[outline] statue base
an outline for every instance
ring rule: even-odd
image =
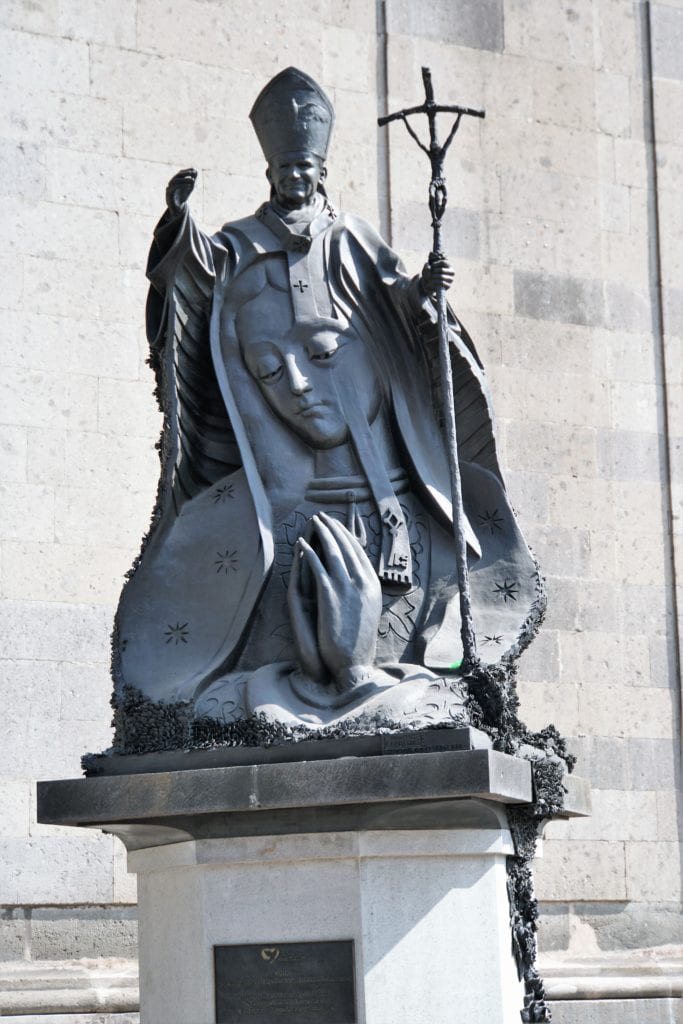
[[[71,781],[38,783],[40,822],[97,827],[120,836],[129,850],[129,867],[139,878],[141,1024],[407,1024],[422,1020],[442,1024],[458,1019],[519,1023],[523,994],[512,952],[505,858],[513,853],[505,806],[532,801],[532,774],[529,762],[486,749],[378,756],[98,777]],[[583,813],[587,794],[580,781],[568,776],[567,813]]]

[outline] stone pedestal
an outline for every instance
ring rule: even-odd
[[[39,784],[39,818],[42,822],[100,827],[121,837],[128,847],[130,869],[138,874],[140,937],[141,1024],[364,1024],[452,1024],[457,1021],[517,1024],[523,997],[512,954],[505,858],[513,852],[505,805],[529,803],[533,797],[529,762],[484,749],[477,750],[357,757],[288,764],[269,764],[103,777]],[[352,1015],[340,1016],[333,1003],[321,1006],[312,982],[328,942],[346,943],[351,966],[338,985],[347,992],[353,986]],[[215,970],[215,947],[257,947],[244,954],[257,956],[256,982],[240,971]],[[238,1009],[233,1016],[216,1015],[217,986]],[[574,781],[568,799],[581,803],[584,794]],[[278,995],[274,1002],[263,995],[270,984]]]
[[[508,831],[492,818],[487,828],[364,831],[204,840],[131,853],[128,867],[138,875],[140,922],[140,978],[142,1022],[151,1024],[212,1024],[216,1021],[214,946],[257,943],[273,954],[284,943],[309,943],[350,939],[354,942],[357,1020],[361,1024],[453,1024],[454,1020],[518,1024],[523,995],[511,952],[505,859],[512,850]],[[335,1016],[306,1015],[306,1001],[299,1004],[301,1015],[284,1020],[352,1024]],[[278,960],[264,961],[262,979],[265,986],[278,969]],[[243,994],[246,1021],[256,1001],[247,989]],[[293,987],[295,999],[306,993],[306,985]],[[316,956],[316,946],[309,946],[307,956]]]

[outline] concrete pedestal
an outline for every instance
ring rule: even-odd
[[[529,803],[533,797],[530,763],[488,749],[359,757],[288,764],[266,764],[112,776],[39,784],[39,821],[102,828],[121,837],[128,848],[130,869],[139,876],[141,1024],[468,1024],[518,1024],[523,995],[513,960],[506,883],[506,856],[513,852],[505,805]],[[278,960],[275,951],[288,943],[309,943],[301,959],[302,980],[321,950],[314,943],[353,941],[355,1016],[334,1016],[309,1001],[265,1015],[253,987],[242,985],[241,1013],[217,1017],[214,947],[262,946],[263,962]],[[568,813],[582,813],[588,796],[580,780],[567,779]],[[292,1004],[297,1004],[295,981],[289,988]]]
[[[144,1024],[215,1024],[214,946],[250,943],[273,949],[281,943],[354,940],[357,1018],[358,1024],[453,1024],[457,1021],[518,1024],[523,995],[511,953],[505,858],[513,850],[507,830],[501,826],[482,829],[372,831],[204,840],[131,853],[128,866],[138,874],[140,921],[140,967],[141,1017]]]

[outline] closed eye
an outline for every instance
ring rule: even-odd
[[[338,350],[337,348],[319,352],[314,352],[310,354],[310,358],[312,361],[321,362],[327,361],[333,358],[337,354]]]
[[[280,379],[282,375],[283,369],[282,365],[279,365],[272,369],[266,368],[259,371],[259,380],[265,383],[273,383]]]

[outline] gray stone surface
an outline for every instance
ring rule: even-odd
[[[569,1000],[551,1003],[554,1021],[558,1024],[680,1024],[682,1019],[681,1012],[682,1008],[680,999],[645,999],[586,1001]]]
[[[30,911],[30,950],[32,960],[68,960],[74,958],[109,958],[113,957],[134,958],[137,954],[137,908],[109,908],[103,907],[75,908],[35,908]]]
[[[438,40],[460,46],[496,51],[503,50],[503,0],[434,0],[428,4],[416,4],[406,0],[388,0],[386,7],[387,29],[392,32]]]
[[[683,10],[667,4],[653,3],[651,7],[651,22],[653,53],[653,69],[657,77],[672,79],[683,81]]]
[[[0,912],[0,960],[16,960],[21,959],[25,956],[28,943],[24,910],[19,908],[3,908]]]
[[[561,321],[574,324],[601,326],[605,318],[605,311],[602,287],[599,281],[559,276],[533,272],[514,271],[514,296],[515,312],[519,315],[542,320]]]
[[[155,821],[245,812],[259,813],[291,809],[344,807],[349,805],[396,804],[471,797],[514,803],[531,801],[531,768],[526,761],[488,750],[459,752],[391,755],[277,765],[208,769],[149,775],[100,777],[38,784],[38,819],[44,823],[110,825],[116,822]]]
[[[553,951],[566,950],[569,944],[570,928],[568,907],[562,904],[546,903],[539,903],[539,909],[540,915],[538,925],[538,943],[539,953]]]

